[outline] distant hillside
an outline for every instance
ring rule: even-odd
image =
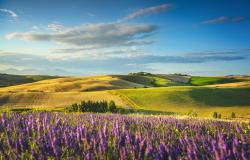
[[[190,82],[191,76],[178,74],[159,74],[158,76],[162,77],[163,78],[168,79],[172,81],[180,83],[187,84]]]
[[[121,79],[132,82],[144,85],[144,87],[162,87],[171,86],[188,85],[185,83],[183,83],[173,78],[172,79],[165,75],[149,74],[148,73],[143,75],[144,74],[137,74],[133,73],[135,74],[123,75],[117,75],[115,76]],[[178,78],[181,79],[181,78],[182,77]]]
[[[45,80],[26,84],[19,85],[0,88],[0,92],[81,92],[94,91],[107,90],[114,89],[135,88],[141,88],[144,86],[143,85],[123,80],[113,76],[109,76],[103,75],[105,76],[94,76],[72,77],[68,77],[52,79]]]
[[[117,78],[117,80],[123,80],[123,82],[126,81],[126,83],[132,82],[133,83],[132,87],[156,87],[177,86],[197,86],[210,85],[230,83],[241,82],[246,81],[250,81],[249,77],[236,76],[228,77],[230,76],[220,77],[206,77],[192,76],[180,74],[154,74],[143,72],[139,72],[135,73],[131,73],[127,75],[110,75],[114,78]],[[46,80],[60,78],[64,78],[62,77],[57,76],[35,75],[16,75],[4,74],[0,74],[0,87],[4,87],[17,85],[35,82],[43,80]],[[87,83],[91,84],[90,80],[94,80],[95,79],[90,76],[85,76],[85,78],[83,79],[90,81]],[[77,77],[65,77],[66,79],[70,79],[73,81],[78,79],[79,80]],[[123,84],[123,86],[118,88],[118,89],[125,88],[131,88],[131,86],[127,87],[125,86],[128,84]],[[78,81],[77,83],[80,84],[83,82],[83,86],[85,82],[86,81]],[[56,85],[55,81],[47,82],[49,83],[53,83],[53,85]],[[102,88],[102,84],[100,84],[99,87]],[[98,82],[102,82],[101,78]],[[104,83],[105,83],[106,79],[103,79]],[[64,83],[63,79],[60,83]],[[113,88],[111,86],[111,89],[114,89],[118,87]],[[95,89],[91,89],[90,87],[90,90],[97,90]],[[91,76],[93,77],[97,77],[99,76]],[[105,87],[101,90],[105,90]],[[57,84],[60,85],[65,85],[63,84]],[[136,82],[137,86],[135,84]]]
[[[9,86],[21,84],[34,82],[42,80],[57,78],[58,78],[57,76],[53,76],[39,75],[18,75],[2,74],[0,72],[0,87],[4,87]]]
[[[235,82],[229,83],[219,84],[207,85],[210,87],[225,88],[229,88],[232,87],[230,88],[235,87],[249,87],[250,85],[250,81],[249,80],[247,81],[248,80],[241,82]]]
[[[229,77],[205,77],[193,76],[190,81],[191,86],[192,85],[199,86],[207,85],[222,84],[229,83],[240,82],[245,81],[244,79]]]

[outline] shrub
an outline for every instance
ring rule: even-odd
[[[218,119],[221,119],[221,114],[218,114]]]
[[[232,112],[231,114],[231,118],[236,118],[236,116],[235,112]]]
[[[187,115],[191,117],[197,117],[199,115],[195,112],[191,111],[190,112],[189,111]]]
[[[217,118],[218,116],[217,112],[214,112],[213,114],[213,118]]]
[[[75,103],[65,109],[68,111],[71,112],[78,112],[78,105]]]
[[[152,79],[150,83],[151,83],[152,86],[157,86],[155,79]]]

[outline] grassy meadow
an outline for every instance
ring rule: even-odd
[[[221,88],[201,87],[179,86],[177,87],[169,87],[138,89],[127,89],[112,91],[115,95],[123,95],[120,97],[125,97],[131,101],[132,101],[131,105],[137,108],[148,110],[154,110],[170,112],[175,112],[185,114],[191,114],[196,113],[200,117],[211,117],[214,112],[222,113],[222,117],[230,117],[231,112],[235,112],[239,116],[245,117],[249,117],[250,113],[250,108],[249,110],[250,102],[250,88]]]
[[[217,77],[203,77],[195,76],[193,77],[192,77],[190,82],[192,85],[199,86],[208,85],[219,84],[232,83],[237,82],[241,82],[245,80],[233,78]]]

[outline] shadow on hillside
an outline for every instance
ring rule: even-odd
[[[17,112],[19,113],[31,111],[33,110],[30,108],[14,108],[10,110],[13,112]]]
[[[1,106],[9,102],[9,98],[10,100],[9,96],[0,96],[0,106]]]
[[[192,90],[188,92],[189,96],[195,101],[199,103],[204,104],[210,106],[220,106],[224,107],[239,106],[250,106],[250,88],[193,88]]]
[[[153,115],[173,115],[177,113],[173,112],[159,111],[152,110],[136,109],[130,109],[118,108],[117,113],[124,114],[134,114],[132,113],[136,114],[140,114]]]
[[[126,114],[135,114],[152,115],[176,115],[176,113],[174,112],[157,111],[153,110],[136,109],[129,109],[121,108],[117,108],[117,111],[113,113]],[[8,111],[20,113],[33,112],[38,112],[36,111],[40,112],[43,111],[43,112],[47,110],[35,110],[31,108],[13,108]],[[66,110],[53,110],[56,112],[63,112]],[[91,112],[94,113],[98,113],[96,112]],[[82,113],[84,113],[83,111]]]

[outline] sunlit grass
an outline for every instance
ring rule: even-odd
[[[129,104],[137,108],[148,110],[152,110],[172,112],[188,114],[189,113],[197,113],[201,117],[211,117],[215,111],[221,114],[223,118],[229,117],[232,112],[236,113],[238,117],[244,116],[249,117],[250,113],[250,100],[250,88],[219,88],[197,87],[162,87],[160,88],[131,89],[117,90],[112,92],[117,95],[121,95],[125,101],[128,99]]]

